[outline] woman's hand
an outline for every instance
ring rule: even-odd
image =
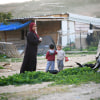
[[[40,36],[39,41],[42,42],[42,37],[41,38]]]

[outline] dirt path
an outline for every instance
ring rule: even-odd
[[[54,86],[49,86],[47,85],[52,83],[49,82],[44,82],[46,83],[32,85],[28,85],[14,86],[11,85],[9,86],[0,87],[0,96],[4,96],[8,97],[8,100],[89,100],[93,99],[98,100],[95,98],[100,98],[100,84],[96,84],[91,82],[92,83],[87,84],[83,84],[79,86],[72,85],[68,85]]]
[[[88,100],[98,98],[100,98],[100,84],[91,83],[89,84],[84,84],[80,86],[76,87],[75,86],[71,86],[69,85],[66,91],[61,93],[58,92],[51,94],[43,96],[42,96],[36,100],[48,100],[48,98],[51,98],[49,100]]]

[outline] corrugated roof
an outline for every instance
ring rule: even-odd
[[[47,15],[42,16],[30,17],[20,18],[10,19],[13,20],[34,20],[32,19],[36,20],[34,19],[38,20],[36,19],[42,19],[43,20],[45,19],[50,20],[48,19],[55,20],[53,19],[57,20],[61,19],[59,20],[67,19],[73,21],[79,22],[83,23],[90,24],[90,23],[94,25],[100,25],[100,18],[96,18],[87,16],[80,15],[71,13],[64,13],[61,15],[66,14],[69,16],[67,17],[56,17],[52,16],[52,14],[47,16]],[[61,14],[56,14],[59,15]]]
[[[90,23],[94,25],[100,25],[100,18],[96,18],[92,17],[84,16],[76,14],[69,13],[69,18],[67,19],[74,21],[85,23],[90,24]]]
[[[67,18],[65,17],[58,17],[50,16],[42,17],[38,16],[40,17],[31,17],[19,18],[11,19],[8,21],[17,20],[39,20],[37,19],[47,20],[51,19],[52,20],[61,20]]]

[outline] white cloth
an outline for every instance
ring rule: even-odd
[[[57,50],[57,59],[59,60],[63,60],[65,56],[65,52],[62,50]]]

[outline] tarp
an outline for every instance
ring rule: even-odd
[[[8,31],[17,30],[24,27],[28,25],[31,21],[29,21],[25,23],[15,22],[8,22],[8,24],[6,26],[4,23],[0,23],[0,31]]]

